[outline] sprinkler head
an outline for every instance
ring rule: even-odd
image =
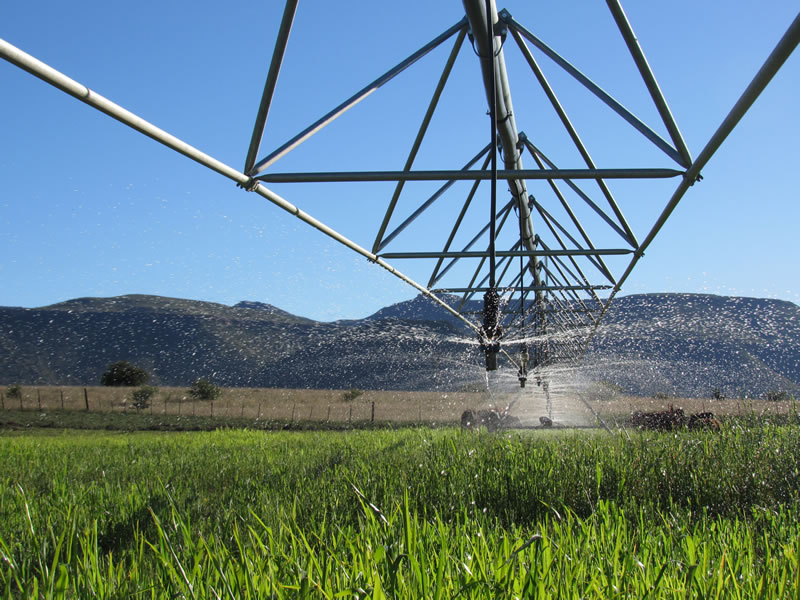
[[[481,349],[485,352],[486,368],[487,371],[493,371],[497,369],[497,355],[500,350],[500,344],[499,340],[502,335],[502,327],[500,324],[500,298],[496,289],[491,288],[484,295],[483,322],[480,333],[481,343]]]
[[[500,342],[495,340],[490,340],[481,344],[481,348],[484,352],[485,356],[486,368],[487,371],[492,371],[497,370],[497,355],[500,350]]]

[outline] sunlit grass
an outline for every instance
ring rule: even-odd
[[[0,591],[6,597],[262,598],[267,597],[475,598],[528,597],[598,598],[611,597],[784,598],[800,595],[799,442],[796,429],[769,426],[746,429],[730,427],[721,434],[635,435],[631,438],[594,435],[473,435],[451,430],[418,430],[336,433],[217,432],[190,434],[71,434],[0,438]]]

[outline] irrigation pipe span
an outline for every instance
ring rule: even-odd
[[[234,181],[240,186],[259,195],[335,240],[385,269],[441,306],[476,332],[480,332],[480,328],[436,296],[431,291],[396,269],[384,260],[303,211],[259,182],[170,134],[74,80],[4,40],[0,37],[0,57],[94,108],[204,166]]]

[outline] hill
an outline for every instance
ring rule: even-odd
[[[113,298],[82,298],[40,308],[0,308],[0,383],[95,385],[109,362],[127,360],[144,367],[160,385],[186,385],[199,377],[208,377],[223,386],[348,389],[458,389],[484,380],[482,361],[473,336],[445,310],[420,296],[382,309],[365,319],[324,323],[300,317],[270,305],[256,302],[240,302],[234,306],[154,296],[132,295]],[[800,307],[786,301],[690,294],[649,294],[618,297],[597,332],[580,368],[562,369],[564,377],[577,381],[607,381],[631,393],[709,396],[715,389],[728,396],[744,394],[761,396],[773,389],[797,393],[800,376]],[[479,313],[480,301],[472,301],[465,309]],[[447,301],[454,305],[458,299],[450,296]]]

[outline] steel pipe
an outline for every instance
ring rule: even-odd
[[[431,291],[396,269],[384,260],[334,230],[251,178],[161,129],[88,88],[2,39],[0,39],[0,57],[6,60],[70,95],[206,167],[234,181],[241,186],[258,194],[277,206],[388,271],[393,275],[413,287],[432,300],[477,332],[478,327],[436,296]]]
[[[245,162],[244,173],[248,172],[255,163],[260,145],[274,92],[297,7],[298,0],[287,0],[275,45],[261,100]]]
[[[577,285],[547,286],[542,285],[538,286],[517,287],[506,287],[501,285],[497,287],[501,292],[526,291],[540,292],[554,290],[586,290],[591,289],[598,290],[611,289],[612,285],[603,285],[581,286]],[[433,293],[476,293],[490,291],[491,287],[472,287],[470,288],[450,288],[429,290]]]
[[[622,255],[633,254],[634,250],[626,249],[564,249],[566,250],[502,251],[496,251],[495,256],[502,257],[573,256],[606,255]],[[469,251],[461,252],[455,251],[433,252],[404,252],[382,253],[378,256],[388,259],[418,259],[441,258],[475,258],[488,257],[491,253],[484,251]]]
[[[366,171],[344,172],[269,173],[254,178],[265,183],[320,183],[406,181],[437,181],[441,180],[456,181],[462,180],[471,181],[492,179],[492,171],[482,170],[424,170],[420,171]],[[656,168],[580,169],[557,169],[514,169],[497,171],[497,178],[518,183],[525,180],[561,180],[584,179],[657,179],[677,177],[683,175],[682,171],[672,169]]]
[[[410,171],[417,154],[451,72],[460,49],[466,36],[466,29],[462,29],[459,33],[446,63],[417,134],[404,166],[404,171]],[[385,232],[403,189],[405,181],[400,180],[397,184],[372,247],[372,251],[377,253],[381,246]]]
[[[397,65],[376,79],[287,142],[260,161],[247,173],[252,176],[258,175],[275,162],[288,153],[354,106],[376,91],[386,83],[459,31],[465,26],[464,19],[444,32],[439,36]]]
[[[780,40],[718,128],[698,155],[647,236],[635,253],[629,265],[614,287],[605,305],[601,318],[608,309],[611,303],[634,268],[687,191],[698,179],[703,168],[757,99],[781,67],[800,43],[800,14],[799,12]],[[584,348],[584,354],[593,335],[594,331],[590,335]]]
[[[580,71],[532,33],[506,13],[505,19],[508,24],[509,28],[517,30],[524,37],[538,48],[614,111],[677,163],[686,168],[690,166],[686,163],[680,153],[665,140],[634,115],[620,103]]]
[[[692,159],[678,126],[664,97],[629,21],[621,5],[618,0],[606,0],[607,5],[628,48],[653,101],[672,140],[675,148],[683,159],[682,163],[685,167],[691,165]]]

